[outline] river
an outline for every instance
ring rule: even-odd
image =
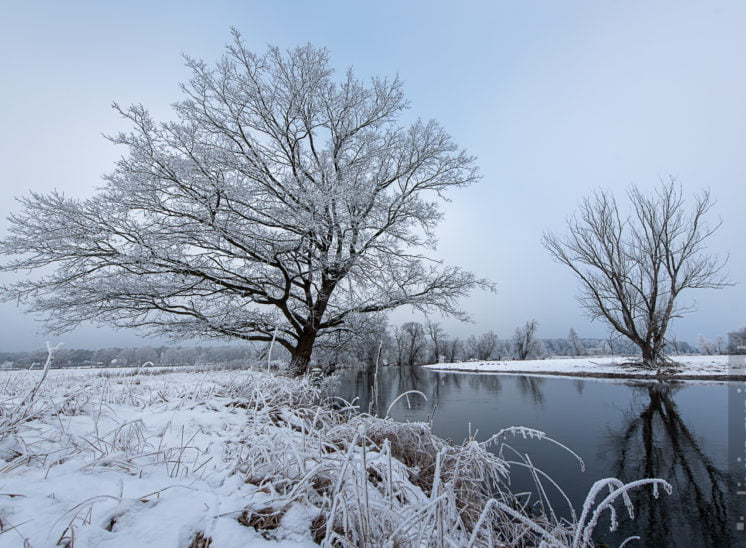
[[[380,369],[378,407],[382,416],[396,396],[412,389],[425,393],[428,400],[413,394],[396,402],[389,415],[400,421],[428,421],[431,417],[434,434],[461,443],[470,433],[479,441],[508,426],[535,427],[575,451],[586,462],[584,473],[573,455],[547,441],[515,439],[507,440],[516,451],[529,454],[533,463],[558,483],[579,512],[588,489],[597,479],[613,476],[627,482],[646,477],[661,477],[673,485],[673,494],[655,498],[647,487],[634,493],[636,520],[627,519],[621,506],[619,530],[610,534],[607,519],[596,529],[596,541],[615,547],[628,536],[639,535],[642,539],[626,546],[716,547],[742,545],[734,524],[746,510],[735,495],[734,480],[728,469],[728,382],[670,383],[620,380],[437,372],[415,367],[385,367]],[[368,411],[374,375],[372,371],[345,371],[340,374],[338,395]],[[513,466],[512,481],[514,492],[533,490],[533,483],[528,474]],[[549,495],[558,514],[569,516],[569,510],[557,493]]]

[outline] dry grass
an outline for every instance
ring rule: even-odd
[[[97,527],[116,535],[125,522],[146,513],[160,501],[178,501],[176,490],[211,491],[203,486],[206,480],[239,478],[245,504],[232,510],[205,515],[188,546],[204,548],[218,543],[211,527],[220,519],[231,519],[271,539],[278,539],[302,522],[309,542],[338,547],[359,546],[593,546],[592,533],[603,513],[617,519],[616,499],[628,504],[628,490],[650,484],[668,486],[655,479],[628,485],[610,479],[597,482],[580,514],[568,522],[557,519],[544,493],[553,484],[525,458],[508,457],[507,439],[512,436],[546,437],[541,432],[520,428],[506,429],[483,443],[471,439],[454,446],[433,435],[427,423],[402,423],[361,413],[330,398],[329,386],[248,371],[162,372],[145,370],[130,374],[56,374],[54,380],[38,387],[30,377],[17,373],[4,379],[7,396],[0,409],[3,417],[16,417],[22,401],[28,421],[6,421],[1,434],[0,474],[36,469],[49,472],[74,462],[79,470],[122,474],[121,478],[164,478],[160,489],[128,498],[122,493],[98,495],[78,502],[57,518],[48,535],[71,548]],[[512,466],[528,466],[535,478],[539,505],[530,505],[509,491],[509,473]],[[16,534],[26,543],[29,529],[19,526],[0,534]],[[30,385],[37,386],[31,400],[26,396]],[[610,493],[594,503],[604,488]]]
[[[206,537],[202,532],[197,532],[190,543],[188,548],[210,548],[212,544],[212,540],[210,537]]]

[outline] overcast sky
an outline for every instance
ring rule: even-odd
[[[614,190],[621,197],[631,182],[648,189],[672,174],[690,195],[707,187],[718,201],[711,219],[723,225],[711,241],[711,250],[729,255],[728,272],[736,286],[719,291],[692,292],[698,311],[672,325],[673,334],[694,343],[699,332],[713,338],[746,324],[746,237],[746,2],[384,2],[5,2],[0,23],[0,215],[3,219],[16,207],[13,198],[31,190],[46,192],[56,188],[78,198],[92,195],[123,150],[101,137],[128,127],[110,107],[111,102],[144,104],[158,120],[171,117],[170,104],[180,98],[178,83],[188,78],[180,53],[213,61],[219,57],[234,25],[251,49],[262,52],[268,43],[287,48],[308,42],[327,47],[338,71],[352,65],[359,76],[400,75],[415,116],[438,119],[459,144],[478,157],[483,181],[452,195],[440,233],[439,257],[495,281],[497,294],[479,293],[463,303],[476,322],[470,326],[442,319],[450,332],[460,335],[492,329],[507,338],[518,324],[535,317],[541,337],[565,337],[572,326],[582,336],[606,336],[605,326],[587,321],[575,300],[577,284],[565,267],[553,262],[540,243],[543,230],[560,230],[580,199],[597,187]],[[3,304],[0,350],[22,350],[41,346],[46,338],[37,323],[10,304]],[[144,345],[138,334],[86,327],[60,337],[68,346]],[[393,317],[397,323],[413,318],[408,312]]]

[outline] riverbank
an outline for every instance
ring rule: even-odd
[[[480,443],[472,438],[457,446],[435,436],[427,423],[402,423],[365,414],[331,397],[333,392],[306,379],[291,379],[253,371],[182,368],[175,370],[51,370],[45,379],[40,371],[0,372],[4,396],[0,404],[0,545],[62,546],[142,546],[208,548],[251,546],[301,547],[346,545],[405,546],[550,544],[560,546],[591,546],[597,515],[609,510],[604,504],[568,523],[523,504],[509,490],[510,465],[492,450],[514,437],[546,438],[541,431],[509,427]],[[609,487],[618,499],[631,488],[649,488],[649,480],[626,485],[614,479],[602,479],[591,494]],[[656,479],[657,485],[669,491],[669,485]]]
[[[746,381],[746,373],[743,356],[707,356],[693,355],[691,356],[676,356],[671,359],[675,362],[672,366],[655,370],[646,369],[634,363],[635,357],[605,357],[559,358],[536,360],[507,360],[475,361],[452,363],[441,363],[422,366],[427,369],[439,371],[452,371],[476,373],[494,373],[602,378],[667,380],[727,380]]]

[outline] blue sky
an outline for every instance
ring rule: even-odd
[[[564,337],[572,326],[583,336],[605,336],[605,326],[589,323],[575,303],[575,279],[550,258],[539,242],[543,230],[559,230],[582,197],[600,186],[622,194],[630,183],[651,188],[661,177],[676,176],[689,194],[708,187],[718,201],[711,218],[724,224],[711,242],[711,250],[730,255],[728,270],[732,281],[743,282],[746,264],[746,56],[746,3],[740,2],[482,2],[241,2],[68,2],[7,3],[0,24],[0,166],[0,216],[4,218],[14,209],[13,198],[29,190],[47,191],[56,188],[80,197],[91,195],[123,151],[101,137],[127,127],[110,108],[111,103],[144,103],[159,120],[171,117],[169,104],[180,98],[178,83],[189,77],[180,57],[181,52],[210,61],[218,59],[234,25],[251,48],[261,52],[269,42],[285,48],[308,42],[329,48],[333,64],[340,70],[352,65],[359,76],[399,74],[412,107],[409,115],[438,119],[461,145],[478,158],[483,180],[453,195],[440,231],[439,257],[496,281],[497,294],[479,293],[463,303],[477,323],[468,326],[442,319],[450,331],[461,336],[492,329],[505,338],[526,319],[537,318],[544,337]],[[673,332],[692,343],[700,332],[711,338],[746,324],[746,290],[741,283],[729,289],[691,293],[698,312],[674,323]],[[46,339],[34,322],[9,304],[1,305],[0,349],[12,350],[40,346]],[[139,345],[138,334],[84,328],[60,338],[70,346]],[[392,318],[397,322],[413,318],[403,311]]]

